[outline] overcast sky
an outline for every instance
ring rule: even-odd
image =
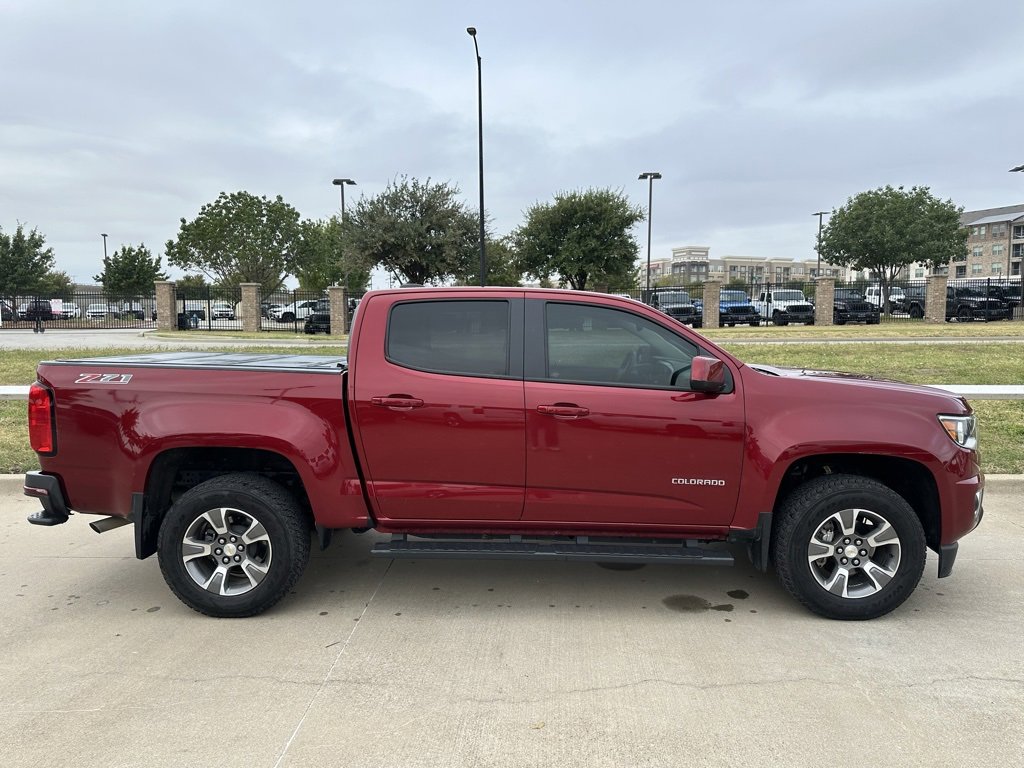
[[[40,229],[56,252],[57,266],[84,283],[102,269],[102,232],[109,233],[108,248],[143,242],[155,252],[222,190],[282,197],[308,218],[327,218],[340,208],[335,176],[354,178],[346,200],[379,193],[398,174],[455,182],[472,210],[478,206],[476,61],[466,26],[476,26],[482,55],[486,208],[499,235],[520,226],[526,208],[563,190],[615,187],[646,208],[648,188],[637,174],[655,170],[652,257],[670,256],[672,246],[710,245],[712,255],[813,258],[818,212],[840,206],[853,194],[885,185],[924,185],[968,210],[1024,203],[1024,173],[1006,172],[1024,161],[1024,3],[1007,0],[810,2],[478,2],[295,0],[288,2],[96,2],[0,0],[0,227],[10,233],[18,222]],[[645,223],[635,233],[646,258]]]

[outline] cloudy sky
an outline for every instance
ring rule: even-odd
[[[455,182],[472,209],[478,206],[476,64],[467,26],[476,26],[483,64],[486,206],[497,233],[520,225],[525,208],[560,191],[591,187],[619,188],[646,207],[647,187],[637,174],[655,169],[652,255],[667,256],[675,245],[708,245],[713,255],[813,258],[817,210],[832,210],[858,192],[884,185],[922,185],[968,209],[1024,203],[1024,175],[1006,171],[1024,162],[1024,2],[997,1],[721,2],[456,2],[323,0],[115,2],[0,0],[0,227],[9,232],[20,222],[39,229],[56,252],[57,266],[84,282],[101,269],[103,231],[111,248],[143,242],[158,254],[179,225],[224,190],[283,197],[306,217],[323,218],[338,212],[337,176],[356,179],[346,198],[377,194],[398,174]],[[646,256],[646,223],[635,233]]]

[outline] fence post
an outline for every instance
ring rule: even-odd
[[[822,326],[833,326],[835,287],[835,280],[831,277],[816,277],[815,282],[815,325]]]
[[[328,288],[331,322],[331,336],[340,336],[347,335],[348,331],[347,324],[347,293],[345,288],[341,286],[330,286]]]
[[[261,331],[260,294],[260,283],[240,283],[241,295],[241,310],[242,330],[246,333],[253,333]]]
[[[175,285],[174,281],[156,281],[154,285],[156,297],[157,329],[161,331],[171,331],[177,329],[177,319]]]
[[[933,323],[944,323],[946,318],[947,276],[943,275],[932,275],[927,278],[927,283],[925,303],[925,321]]]
[[[702,323],[704,328],[718,328],[720,325],[720,293],[722,286],[722,282],[717,280],[711,280],[704,283],[703,290],[703,319]]]

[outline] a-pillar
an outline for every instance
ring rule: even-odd
[[[818,277],[815,281],[815,296],[814,300],[815,312],[815,325],[822,326],[833,326],[834,309],[835,281],[833,277]]]
[[[703,287],[703,317],[702,324],[704,328],[718,328],[720,324],[720,294],[722,285],[722,281],[712,280],[705,283]]]
[[[260,283],[241,283],[241,316],[243,333],[254,333],[261,331],[260,294]]]
[[[175,283],[171,281],[158,281],[154,283],[156,299],[157,321],[157,329],[163,331],[177,330],[177,312],[175,290]]]
[[[348,334],[347,321],[348,316],[347,307],[347,297],[345,288],[341,286],[329,286],[328,291],[330,308],[331,326],[331,336],[343,336]]]

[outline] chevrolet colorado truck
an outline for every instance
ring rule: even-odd
[[[166,583],[185,604],[205,614],[228,618],[260,614],[287,594],[304,570],[315,538],[323,548],[337,531],[376,531],[373,553],[390,558],[488,558],[726,565],[743,545],[758,570],[774,567],[787,591],[814,612],[836,619],[869,619],[897,608],[917,587],[929,548],[938,553],[938,576],[950,574],[960,539],[981,521],[984,480],[978,461],[975,417],[964,399],[939,390],[856,375],[746,364],[672,318],[639,302],[593,293],[538,289],[416,288],[369,292],[355,315],[347,357],[169,352],[42,362],[29,394],[29,435],[42,467],[26,476],[24,490],[43,504],[29,521],[41,525],[64,524],[72,513],[101,516],[90,525],[99,532],[131,523],[137,558],[156,554]]]

